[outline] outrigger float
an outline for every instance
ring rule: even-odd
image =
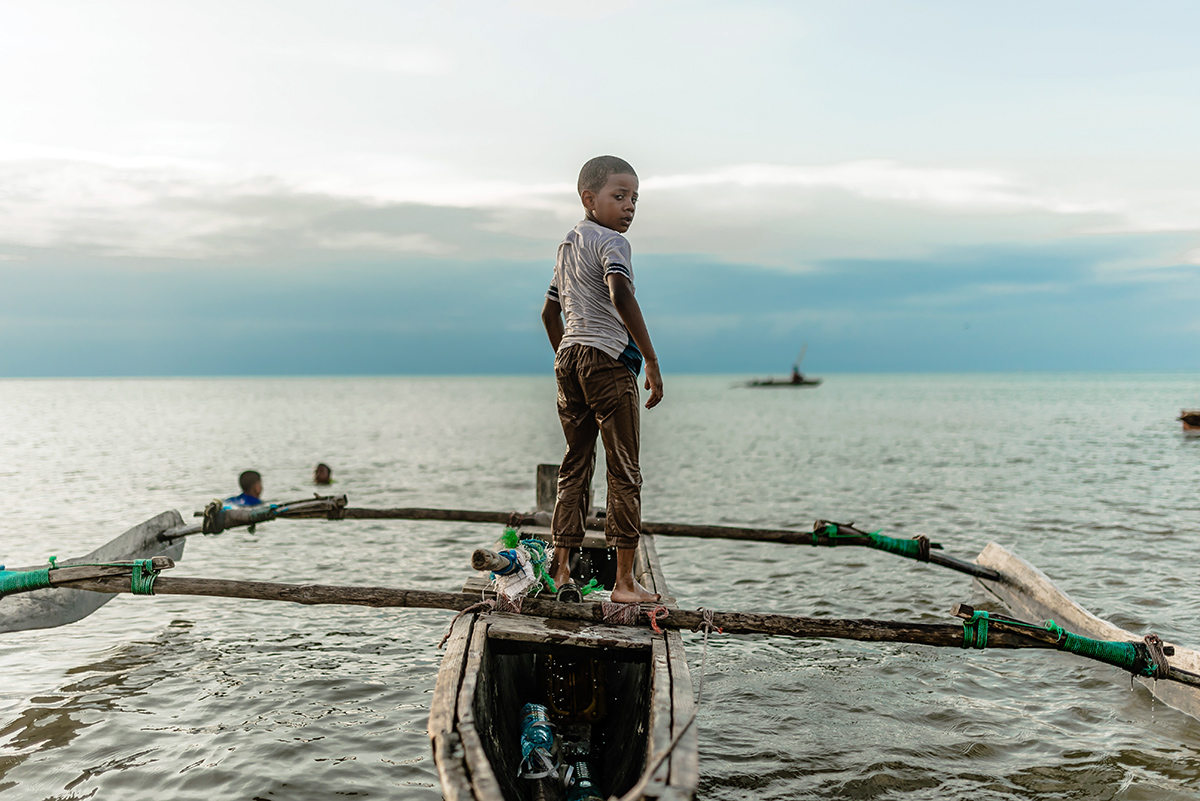
[[[810,531],[646,522],[634,572],[640,582],[662,596],[659,605],[617,605],[602,601],[560,602],[535,594],[499,595],[494,575],[533,568],[529,557],[544,551],[552,502],[553,466],[539,468],[539,509],[528,514],[442,509],[355,509],[341,496],[226,510],[218,501],[197,514],[201,523],[186,526],[177,512],[162,513],[85,556],[25,570],[0,570],[0,632],[52,627],[78,621],[119,593],[231,597],[300,603],[448,609],[459,613],[450,624],[431,707],[428,731],[444,797],[453,800],[495,801],[616,798],[691,799],[699,779],[695,692],[680,633],[683,629],[745,634],[899,642],[962,648],[1034,648],[1066,651],[1121,668],[1141,680],[1158,699],[1200,719],[1200,653],[1129,632],[1092,615],[1055,586],[1045,574],[1001,546],[991,542],[972,562],[948,555],[926,538],[898,539],[819,519]],[[956,604],[950,612],[963,622],[938,624],[680,609],[671,596],[654,546],[657,536],[723,538],[818,546],[862,546],[970,574],[985,593],[1013,616]],[[470,558],[477,571],[458,592],[186,578],[163,575],[182,554],[186,538],[284,518],[455,520],[510,526],[498,550],[477,549]],[[610,589],[615,567],[600,535],[587,535],[572,574],[598,588]],[[592,517],[588,529],[602,529],[602,521]]]

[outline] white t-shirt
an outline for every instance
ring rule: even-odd
[[[586,219],[569,232],[559,246],[552,283],[545,297],[560,304],[565,317],[565,332],[559,349],[576,344],[592,346],[627,364],[635,374],[640,370],[641,357],[610,298],[606,277],[613,273],[625,276],[632,283],[631,250],[628,241],[618,232]]]

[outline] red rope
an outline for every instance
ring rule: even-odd
[[[651,626],[654,632],[661,635],[664,631],[658,626],[658,621],[666,619],[669,615],[669,611],[664,605],[658,605],[646,611]]]

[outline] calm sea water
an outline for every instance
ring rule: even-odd
[[[1138,632],[1153,630],[1185,644],[1200,644],[1200,442],[1181,438],[1176,413],[1200,402],[1200,376],[876,376],[831,376],[819,390],[740,390],[729,377],[669,377],[665,404],[642,417],[645,519],[805,528],[819,516],[903,536],[927,533],[952,553],[971,558],[991,539],[1013,547],[1094,611]],[[16,799],[439,799],[425,728],[448,613],[121,596],[84,622],[60,629],[0,636],[0,794]],[[305,497],[314,463],[326,460],[353,505],[513,509],[533,506],[535,465],[561,457],[552,378],[305,379],[0,381],[0,477],[7,501],[0,528],[0,561],[13,567],[86,552],[166,508],[189,514],[213,498],[234,494],[238,471],[259,468],[271,500]],[[914,646],[718,636],[710,644],[699,726],[703,799],[1192,799],[1200,787],[1200,723],[1164,706],[1116,670],[1058,653],[943,650]],[[682,606],[946,622],[953,602],[982,600],[965,576],[874,552],[677,539],[658,542],[669,580]],[[467,574],[469,552],[500,534],[495,527],[448,523],[282,521],[189,542],[177,575],[455,589]],[[699,641],[689,634],[693,667],[699,669]]]

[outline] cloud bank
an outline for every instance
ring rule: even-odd
[[[372,193],[336,192],[314,183],[268,175],[234,175],[204,166],[46,155],[42,157],[0,160],[0,253],[8,246],[84,251],[101,255],[208,260],[303,251],[433,255],[459,259],[534,258],[552,253],[553,244],[581,213],[569,184],[465,183],[402,181]],[[844,258],[915,257],[973,243],[1031,244],[1050,240],[1154,232],[1200,234],[1200,190],[1183,196],[1135,198],[1050,186],[999,171],[918,166],[890,161],[858,161],[824,165],[744,164],[696,173],[645,176],[638,219],[630,235],[639,253],[683,253],[779,268],[806,269],[817,261]],[[1157,258],[1192,262],[1196,248]]]

